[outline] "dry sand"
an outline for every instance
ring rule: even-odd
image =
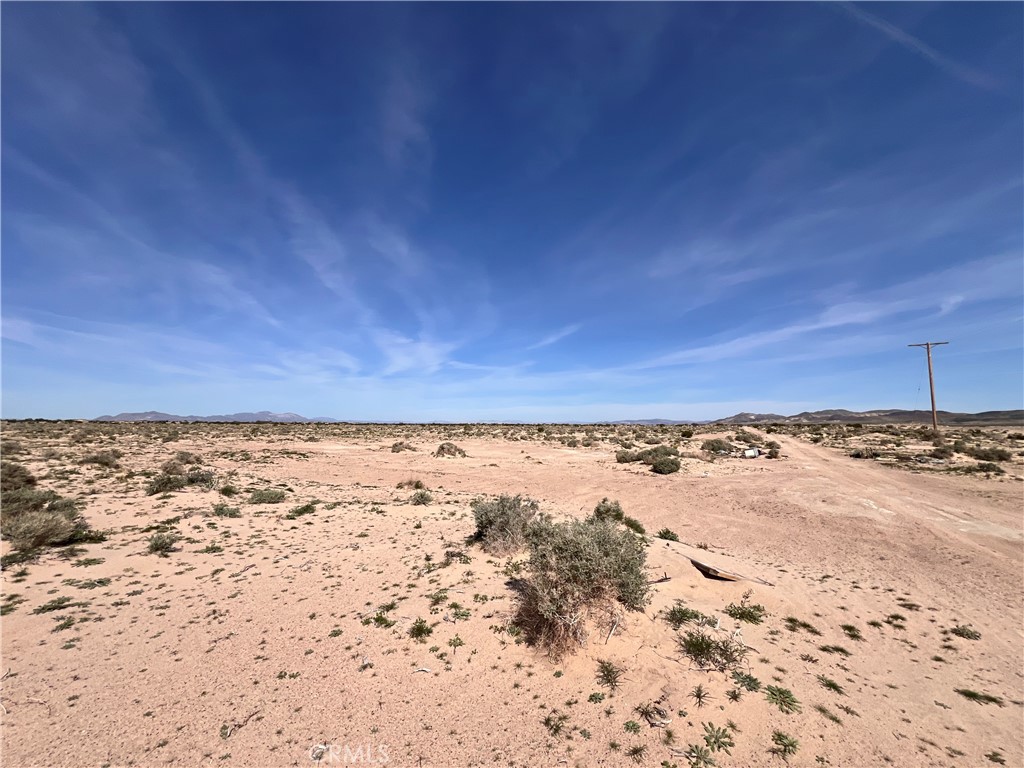
[[[627,749],[646,744],[643,765],[688,765],[680,751],[703,742],[704,723],[736,725],[732,755],[716,754],[719,766],[781,766],[770,737],[776,728],[800,740],[790,766],[942,766],[1023,765],[1022,483],[1013,479],[915,474],[849,458],[835,450],[783,436],[783,460],[686,460],[680,473],[660,477],[635,464],[615,464],[613,445],[574,449],[536,442],[456,438],[468,458],[433,458],[440,431],[406,430],[417,452],[391,453],[391,439],[368,430],[363,438],[300,440],[186,435],[170,445],[129,432],[102,446],[125,450],[119,472],[83,464],[77,474],[48,476],[83,448],[21,437],[41,486],[88,498],[87,518],[111,537],[68,560],[50,552],[18,578],[18,565],[3,574],[4,598],[25,598],[3,621],[3,765],[211,765],[268,766],[368,764],[411,766],[488,765],[628,765]],[[514,605],[503,562],[463,542],[473,529],[471,499],[501,493],[529,495],[555,516],[586,516],[603,496],[616,499],[652,533],[668,526],[682,543],[650,538],[648,563],[652,579],[666,575],[645,614],[630,614],[610,639],[595,630],[586,648],[558,662],[500,632]],[[802,711],[785,715],[756,692],[730,702],[728,676],[691,670],[661,612],[678,600],[743,630],[753,673],[764,684],[791,688]],[[178,450],[192,450],[237,487],[288,487],[285,503],[258,506],[194,488],[163,499],[145,495],[146,477],[124,473],[155,469]],[[171,526],[185,537],[168,558],[146,554],[147,526],[177,517]],[[633,711],[635,706],[661,697],[672,716],[673,745]],[[720,612],[747,592],[770,613],[762,625],[738,624]],[[770,583],[706,581],[689,563],[691,555]],[[598,659],[609,659],[626,670],[624,683],[612,696],[594,678]],[[434,495],[431,505],[415,506],[397,482],[419,477]],[[406,631],[418,616],[437,623],[427,643],[412,642]],[[452,548],[464,548],[472,561],[431,569]],[[61,595],[81,604],[37,615],[32,610]],[[979,704],[954,692],[958,687],[997,696],[1003,703]],[[392,600],[391,628],[362,623]],[[221,500],[241,508],[239,518],[213,517],[210,509]],[[970,625],[982,635],[978,641],[942,634],[957,625]],[[822,633],[786,630],[784,618],[797,617]],[[568,716],[558,734],[542,722],[554,710]],[[287,512],[317,498],[314,513],[287,520]],[[700,683],[712,694],[699,708],[690,692]],[[39,459],[42,444],[57,446],[62,458]],[[449,595],[432,613],[428,595],[442,589]],[[821,686],[819,674],[839,682],[842,696]],[[864,639],[848,638],[842,624],[856,626]],[[841,645],[849,656],[819,650]],[[460,620],[452,600],[471,613]]]

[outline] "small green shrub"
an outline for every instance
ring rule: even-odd
[[[660,530],[655,534],[657,538],[670,541],[679,542],[679,538],[677,534],[669,528],[664,528]]]
[[[708,620],[707,616],[699,611],[686,607],[681,600],[677,600],[675,604],[665,612],[665,620],[672,628],[677,630],[685,624],[690,623],[701,624]]]
[[[596,520],[610,520],[618,522],[622,522],[625,516],[622,508],[618,500],[612,501],[605,497],[596,506],[591,517]]]
[[[679,457],[679,453],[678,449],[665,445],[658,445],[651,448],[642,450],[638,455],[638,460],[647,465],[652,466],[660,460]]]
[[[250,504],[275,504],[283,502],[286,498],[285,491],[278,489],[259,489],[252,492],[248,500]]]
[[[147,551],[151,554],[156,554],[163,557],[168,556],[174,549],[179,537],[177,535],[169,533],[154,533],[148,540]]]
[[[109,450],[107,451],[102,451],[85,455],[80,461],[81,464],[94,464],[108,468],[117,468],[119,465],[118,461],[124,454],[118,450]]]
[[[615,452],[616,463],[632,463],[640,460],[638,452],[623,449]]]
[[[766,699],[784,713],[789,714],[801,711],[801,707],[798,701],[790,690],[785,688],[770,685],[765,688]]]
[[[170,474],[163,472],[154,477],[147,486],[146,495],[154,495],[162,493],[167,493],[184,489],[187,484],[186,479],[183,475],[177,474]]]
[[[679,459],[667,456],[658,458],[652,463],[651,468],[654,473],[665,475],[674,473],[679,471],[681,466]]]
[[[409,636],[414,640],[422,643],[426,643],[426,638],[432,634],[433,629],[425,619],[421,618],[417,618],[408,631]]]
[[[429,505],[433,499],[432,495],[427,490],[419,490],[414,493],[410,499],[410,503],[413,505]]]
[[[965,450],[964,453],[969,456],[983,462],[1009,461],[1012,457],[1011,451],[1005,449],[996,447],[972,447]]]
[[[635,533],[642,535],[646,533],[645,528],[640,521],[632,517],[626,516],[622,521],[624,525]]]
[[[405,441],[398,441],[393,443],[390,450],[394,453],[399,453],[403,451],[414,451],[416,450],[412,445]]]
[[[743,596],[739,604],[731,603],[724,609],[724,613],[734,619],[740,621],[757,625],[761,623],[763,619],[767,614],[767,611],[763,605],[749,603],[750,592],[746,592]]]
[[[294,508],[285,515],[285,519],[292,520],[296,519],[302,516],[313,514],[316,512],[316,502],[309,502]]]
[[[714,454],[718,454],[722,453],[729,454],[736,450],[735,446],[726,440],[719,438],[715,438],[702,441],[701,450],[707,453]]]
[[[775,729],[773,732],[772,739],[774,746],[772,750],[786,761],[799,750],[799,742],[796,738]]]
[[[620,686],[625,670],[611,662],[606,660],[598,660],[597,679],[598,683],[614,692]],[[604,694],[591,694],[590,701],[600,701],[604,699]],[[601,697],[595,700],[595,696]]]
[[[690,630],[679,638],[680,649],[701,669],[714,669],[720,671],[734,670],[740,666],[749,653],[749,649],[736,639],[727,635],[717,638],[703,629]]]
[[[236,518],[241,517],[241,510],[237,507],[232,507],[225,503],[221,502],[214,505],[212,513],[215,517]]]
[[[962,638],[972,640],[980,640],[982,634],[968,625],[958,625],[948,631],[952,634]]]

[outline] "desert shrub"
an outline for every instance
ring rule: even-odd
[[[219,517],[236,518],[241,517],[241,510],[237,507],[232,507],[225,503],[221,502],[214,505],[212,512],[213,515]]]
[[[703,440],[701,447],[703,451],[713,454],[722,453],[732,453],[736,448],[726,440],[719,438]]]
[[[932,458],[943,459],[948,459],[950,458],[955,454],[951,446],[941,446],[933,449],[929,454]]]
[[[171,475],[183,475],[185,472],[185,465],[176,459],[169,459],[161,465],[160,470],[162,474]]]
[[[418,490],[411,496],[410,503],[413,505],[429,505],[433,499],[432,495],[427,490]]]
[[[625,516],[622,508],[618,500],[612,501],[605,497],[596,506],[592,514],[592,518],[598,520],[611,520],[619,522],[623,521]]]
[[[1005,449],[996,447],[974,447],[966,449],[965,453],[969,456],[983,462],[1007,461],[1011,459],[1011,452]]]
[[[617,463],[630,463],[639,461],[639,453],[634,451],[622,449],[624,450],[618,450],[615,455]]]
[[[302,516],[313,514],[316,512],[316,506],[317,502],[313,501],[296,507],[289,511],[284,517],[284,519],[291,520],[295,520]]]
[[[1004,474],[1002,467],[997,464],[990,462],[981,462],[975,465],[962,468],[962,471],[970,473]]]
[[[47,508],[33,509],[12,516],[6,506],[5,498],[5,510],[2,522],[3,536],[11,542],[13,548],[20,551],[25,551],[72,542],[84,524],[77,515],[71,516]]]
[[[702,628],[684,633],[678,640],[681,651],[689,657],[700,669],[712,669],[720,671],[735,670],[741,665],[749,651],[747,647],[729,635],[715,636]]]
[[[638,455],[638,460],[647,465],[653,465],[661,459],[680,456],[677,448],[665,445],[658,445],[654,447],[642,450]]]
[[[411,638],[422,643],[426,643],[426,638],[432,634],[433,629],[425,619],[421,618],[417,618],[409,628],[408,633]]]
[[[274,504],[283,502],[286,498],[286,494],[283,490],[275,489],[259,489],[252,492],[248,500],[252,504]]]
[[[0,461],[0,491],[4,494],[9,492],[36,486],[37,481],[30,471],[22,465],[18,463],[9,461]]]
[[[452,442],[442,442],[433,454],[436,457],[464,457],[467,455],[465,451]]]
[[[750,444],[758,444],[762,442],[762,438],[756,434],[748,432],[744,430],[737,430],[733,437],[733,441]]]
[[[692,438],[694,434],[694,430],[691,428],[683,428],[678,431],[679,436],[682,438]]]
[[[220,493],[227,497],[232,497],[238,494],[240,492],[236,486],[230,484],[226,484],[220,489]]]
[[[163,472],[153,478],[148,485],[146,491],[146,495],[154,495],[160,493],[164,493],[181,490],[185,488],[187,484],[185,476],[181,474],[174,474]]]
[[[642,535],[645,535],[646,529],[640,521],[633,517],[625,516],[622,521],[624,525],[635,533]]]
[[[664,475],[674,473],[679,471],[681,465],[679,459],[672,457],[665,456],[655,460],[651,466],[652,472]]]
[[[474,500],[471,505],[476,526],[475,539],[481,542],[486,551],[496,554],[507,554],[523,547],[526,543],[529,527],[540,509],[537,502],[519,495],[513,496],[502,495],[495,499],[488,500],[480,499]]]
[[[395,486],[399,489],[413,489],[418,490],[427,488],[422,480],[411,478],[400,482]]]
[[[640,611],[647,604],[649,588],[644,570],[646,553],[642,543],[610,520],[591,520],[556,523],[544,518],[533,525],[529,538],[530,557],[527,567],[527,576],[521,588],[515,621],[528,641],[545,648],[557,657],[586,641],[590,618],[610,620],[620,605],[629,610]]]
[[[677,630],[685,624],[690,623],[700,624],[711,620],[706,615],[697,610],[685,606],[681,600],[676,600],[675,604],[670,608],[665,611],[665,620],[672,628]]]
[[[857,448],[850,452],[850,457],[857,459],[876,459],[881,455],[877,450],[866,447],[860,447],[862,448]]]
[[[750,591],[743,595],[740,604],[731,603],[724,609],[724,613],[734,619],[740,621],[757,625],[761,623],[763,619],[767,614],[767,611],[763,605],[749,603]]]
[[[80,514],[78,502],[60,496],[52,490],[43,490],[36,488],[37,480],[26,468],[14,462],[0,462],[0,489],[2,493],[2,514],[0,518],[0,536],[10,541],[15,550],[24,551],[46,546],[56,546],[82,540],[87,535],[88,525]]]
[[[198,454],[183,450],[176,452],[174,459],[184,465],[197,465],[202,464],[202,459]]]
[[[172,533],[154,533],[148,540],[147,551],[151,554],[156,554],[165,558],[173,550],[178,540],[178,536]]]
[[[5,455],[11,455],[23,453],[27,453],[21,441],[5,439],[6,440],[0,440],[0,454]]]
[[[394,453],[399,453],[403,451],[414,451],[416,450],[412,445],[407,442],[403,441],[398,441],[393,443],[390,450]]]
[[[81,458],[79,463],[84,464],[94,464],[109,468],[114,468],[118,467],[118,460],[123,455],[121,451],[117,450],[111,450],[107,451],[102,451],[88,454]]]
[[[185,475],[186,484],[190,486],[197,486],[209,489],[213,487],[215,483],[215,477],[213,471],[203,470],[196,467],[191,467]]]
[[[660,539],[677,542],[679,541],[678,535],[672,530],[667,528],[663,528],[656,533],[655,536]]]

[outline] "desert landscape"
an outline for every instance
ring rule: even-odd
[[[1024,704],[1022,567],[1024,435],[1017,426],[927,428],[910,424],[556,425],[185,424],[10,421],[3,424],[3,759],[5,765],[389,765],[934,766],[1024,765],[1021,723]],[[742,579],[706,578],[694,562]],[[568,620],[559,600],[579,610]]]

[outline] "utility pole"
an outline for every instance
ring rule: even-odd
[[[918,344],[909,344],[910,347],[925,347],[927,354],[927,359],[931,400],[932,418],[933,430],[938,431],[937,412],[936,408],[935,393],[931,350],[933,346],[945,345],[950,342],[945,341],[940,342],[929,342]]]

